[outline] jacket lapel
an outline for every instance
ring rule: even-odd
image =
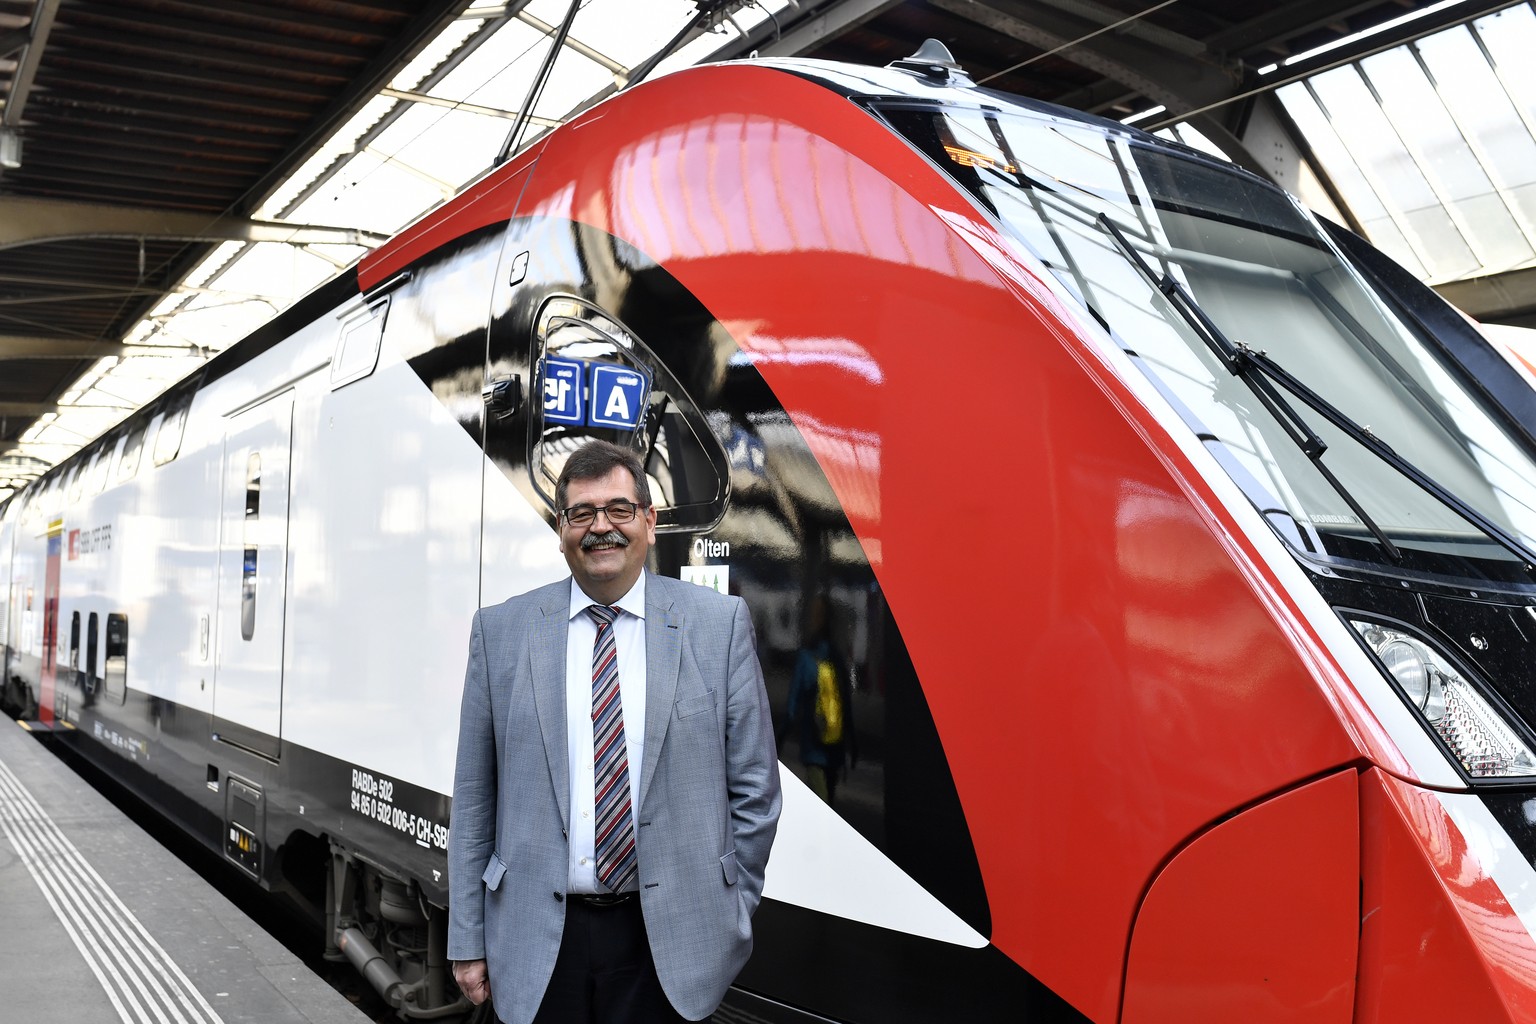
[[[639,791],[640,808],[644,807],[647,793],[656,768],[671,717],[677,686],[684,625],[683,613],[657,584],[658,577],[647,574],[645,631],[647,656],[646,681],[645,748]]]
[[[546,756],[563,827],[569,828],[568,738],[566,720],[566,656],[570,591],[568,587],[557,589],[557,595],[542,606],[542,617],[536,621],[529,645],[534,699]]]

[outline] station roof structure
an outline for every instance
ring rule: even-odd
[[[911,54],[928,37],[942,41],[980,84],[1105,115],[1174,136],[1274,178],[1320,212],[1362,233],[1477,318],[1536,324],[1536,135],[1536,14],[1529,3],[1452,0],[1012,0],[218,0],[0,0],[0,497],[72,452],[487,169],[516,126],[519,146],[646,73],[751,55],[816,57],[882,65]],[[556,40],[559,54],[547,78],[539,73]]]

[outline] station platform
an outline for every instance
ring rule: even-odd
[[[369,1019],[195,872],[162,847],[17,724],[0,717],[0,977],[0,1020],[46,1024],[367,1024]]]

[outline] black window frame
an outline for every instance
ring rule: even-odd
[[[527,466],[534,491],[540,495],[552,513],[557,511],[555,498],[556,474],[552,467],[560,464],[560,457],[586,439],[604,439],[633,449],[641,456],[650,482],[658,532],[703,532],[714,528],[723,518],[730,501],[731,477],[726,449],[694,399],[639,334],[599,306],[578,297],[563,294],[547,297],[535,318],[531,341],[531,363],[535,368],[527,445]],[[569,333],[566,344],[585,331],[590,345],[612,347],[602,361],[620,363],[647,376],[646,412],[635,429],[545,425],[542,370],[554,334]],[[708,485],[689,484],[688,500],[678,501],[663,492],[657,472],[664,448],[682,475],[667,463],[667,484],[707,472],[713,481],[713,494],[702,496]],[[698,444],[691,446],[680,435],[679,454],[672,453],[672,444],[659,445],[665,429],[674,432],[684,428]],[[549,434],[559,434],[558,440],[571,439],[566,451],[551,452]]]

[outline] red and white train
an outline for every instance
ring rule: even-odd
[[[1484,1022],[1536,1020],[1536,395],[1463,319],[1356,237],[1318,221],[1267,181],[1118,124],[978,88],[945,60],[911,59],[879,70],[801,61],[746,62],[681,71],[610,99],[549,135],[10,500],[0,520],[0,626],[7,700],[68,737],[261,883],[313,906],[340,945],[381,953],[370,974],[409,1018],[454,1002],[442,957],[446,842],[465,639],[473,610],[565,574],[553,531],[552,484],[566,451],[596,435],[643,451],[660,506],[653,570],[741,594],[752,609],[782,743],[787,795],[751,960],[720,1018],[778,1021]],[[845,769],[830,803],[805,783],[808,731],[786,718],[796,672],[824,612],[847,696],[844,741],[820,752]]]

